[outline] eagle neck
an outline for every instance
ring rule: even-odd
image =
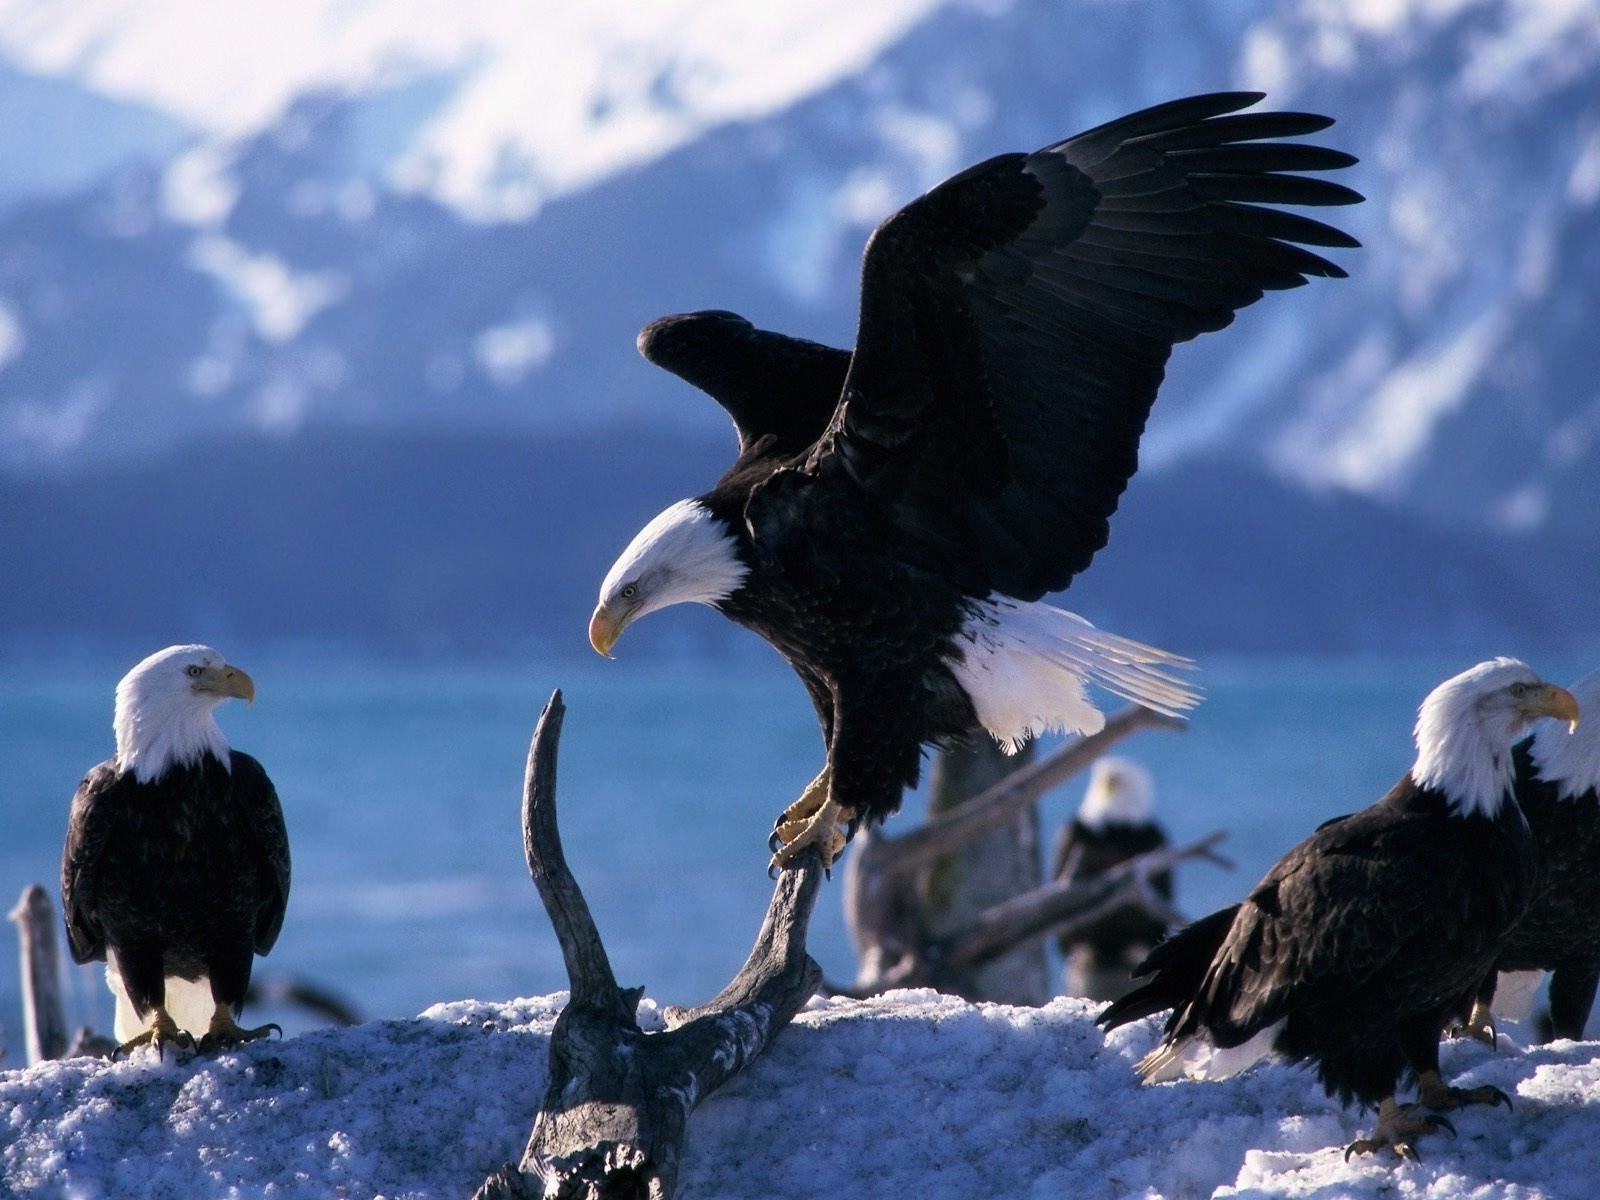
[[[197,705],[192,701],[168,705],[150,702],[134,703],[119,692],[114,725],[117,741],[116,765],[119,771],[132,773],[139,783],[149,783],[161,778],[175,766],[195,766],[209,753],[231,773],[231,751],[209,705]]]

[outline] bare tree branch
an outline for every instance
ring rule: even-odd
[[[570,982],[573,1004],[612,1008],[618,1019],[632,1020],[638,997],[626,1003],[584,897],[566,862],[558,831],[556,801],[557,747],[566,708],[558,689],[542,711],[531,742],[526,763],[523,809],[524,850],[528,868],[560,942]]]
[[[820,985],[822,971],[805,952],[805,932],[824,873],[814,849],[778,879],[762,928],[743,968],[712,1002],[692,1010],[668,1010],[668,1031],[644,1034],[634,1016],[642,989],[619,989],[582,893],[564,862],[555,815],[555,757],[564,707],[558,692],[546,707],[530,747],[524,794],[524,839],[530,870],[563,948],[573,992],[552,1033],[546,1096],[519,1164],[508,1164],[479,1187],[478,1200],[497,1198],[670,1200],[675,1188],[687,1118],[697,1104],[761,1053]]]
[[[1183,923],[1183,918],[1155,891],[1151,877],[1186,859],[1202,858],[1225,863],[1212,850],[1225,836],[1221,830],[1182,848],[1166,847],[1135,857],[1089,880],[1059,880],[985,911],[972,926],[943,947],[942,960],[953,969],[979,963],[1023,941],[1081,929],[1121,906],[1133,904],[1144,908],[1169,928]]]
[[[958,807],[905,834],[888,839],[878,868],[897,875],[917,871],[952,851],[1080,771],[1122,739],[1144,728],[1187,729],[1187,722],[1132,705],[1109,718],[1104,728],[1096,734],[1070,739],[1050,755],[1012,775]]]

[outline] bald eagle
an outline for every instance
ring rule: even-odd
[[[1164,713],[1182,712],[1198,697],[1175,671],[1189,660],[1108,633],[1039,599],[1066,586],[1108,540],[1108,519],[1137,464],[1138,442],[1173,344],[1222,327],[1267,291],[1345,272],[1300,245],[1354,247],[1350,237],[1314,220],[1259,204],[1332,205],[1360,200],[1351,189],[1300,173],[1346,167],[1356,160],[1333,149],[1270,140],[1317,132],[1332,121],[1302,113],[1241,113],[1260,93],[1224,93],[1179,100],[1121,118],[1035,152],[1005,154],[962,171],[885,220],[864,251],[857,340],[853,353],[758,329],[736,314],[713,310],[658,319],[639,334],[642,355],[707,392],[733,417],[741,454],[708,494],[674,504],[643,527],[604,578],[588,635],[607,656],[626,626],[646,614],[684,601],[708,604],[769,640],[801,676],[821,722],[826,766],[777,822],[774,867],[815,843],[828,863],[860,821],[881,822],[918,777],[922,746],[957,741],[981,727],[1009,748],[1044,730],[1096,731],[1105,719],[1085,694],[1089,682]]]
[[[1477,665],[1437,686],[1422,703],[1415,729],[1417,756],[1408,773],[1376,805],[1326,823],[1281,858],[1242,903],[1204,917],[1157,946],[1135,974],[1151,981],[1108,1007],[1098,1020],[1109,1028],[1171,1008],[1162,1044],[1138,1065],[1145,1081],[1225,1077],[1269,1053],[1312,1063],[1329,1095],[1379,1108],[1375,1137],[1352,1142],[1346,1154],[1388,1147],[1414,1157],[1414,1138],[1448,1123],[1397,1105],[1394,1095],[1403,1069],[1418,1077],[1420,1104],[1435,1110],[1505,1099],[1495,1088],[1465,1091],[1445,1085],[1438,1072],[1438,1038],[1448,1018],[1465,1016],[1503,938],[1527,908],[1534,888],[1535,853],[1531,835],[1513,796],[1512,743],[1521,729],[1542,715],[1577,721],[1577,701],[1515,659],[1500,658]]]
[[[1498,972],[1550,970],[1549,1007],[1551,1035],[1581,1041],[1600,979],[1600,723],[1591,720],[1572,733],[1553,723],[1544,724],[1513,752],[1517,773],[1517,797],[1538,846],[1539,871],[1535,897],[1526,914],[1502,943],[1496,968],[1486,979],[1468,1028],[1491,1029],[1489,1008]],[[1600,712],[1600,670],[1582,677],[1568,689],[1586,713]]]
[[[147,1044],[192,1047],[192,1030],[205,1029],[199,1043],[203,1051],[248,1041],[278,1029],[274,1024],[248,1030],[237,1025],[256,954],[267,954],[281,930],[290,883],[290,856],[285,825],[275,789],[257,760],[229,747],[213,716],[216,706],[230,697],[254,701],[254,681],[209,646],[187,645],[166,648],[141,661],[117,684],[115,709],[116,755],[88,772],[73,797],[62,867],[62,903],[71,952],[76,962],[106,961],[108,983],[117,998],[115,1033],[121,1054]]]
[[[1074,818],[1064,826],[1052,853],[1051,879],[1089,881],[1123,862],[1167,845],[1166,835],[1152,814],[1154,785],[1149,772],[1139,764],[1123,757],[1105,756],[1094,762],[1084,797]],[[1065,961],[1064,971],[1067,994],[1103,1000],[1115,999],[1132,989],[1132,969],[1167,932],[1167,926],[1141,906],[1129,904],[1107,913],[1088,927],[1057,940]],[[1170,870],[1153,875],[1151,885],[1161,898],[1170,902],[1174,891]]]

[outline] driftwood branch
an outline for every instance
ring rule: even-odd
[[[828,986],[833,994],[865,996],[900,986],[932,986],[977,998],[989,998],[974,990],[975,967],[1007,949],[1001,939],[1023,929],[1020,940],[1044,935],[1077,918],[1076,904],[1101,909],[1096,895],[1062,895],[1051,885],[990,907],[955,929],[931,929],[922,908],[919,881],[945,856],[985,830],[1006,821],[1137,731],[1154,728],[1185,731],[1187,723],[1132,705],[1112,716],[1098,734],[1069,740],[1051,754],[1023,768],[910,833],[892,837],[876,832],[859,837],[844,870],[844,903],[846,920],[858,960],[858,975],[852,987]],[[1171,921],[1170,910],[1152,894],[1148,904],[1159,919]]]
[[[674,1193],[688,1115],[701,1100],[758,1056],[820,985],[822,971],[805,952],[805,933],[823,874],[814,851],[780,877],[754,947],[740,972],[711,1003],[692,1010],[668,1010],[666,1032],[645,1034],[634,1017],[642,989],[619,989],[589,909],[561,851],[555,808],[556,753],[564,706],[557,691],[542,714],[530,748],[524,791],[524,841],[530,870],[563,949],[573,993],[551,1036],[549,1076],[544,1101],[521,1159],[488,1178],[475,1195],[481,1200],[499,1198],[668,1200]]]
[[[964,968],[979,964],[1026,940],[1076,932],[1124,905],[1138,905],[1170,928],[1183,923],[1183,919],[1153,887],[1152,877],[1186,859],[1203,858],[1224,864],[1213,848],[1227,835],[1220,831],[1182,848],[1163,848],[1135,857],[1091,879],[1078,881],[1058,880],[984,912],[968,929],[943,947],[943,963],[952,968]]]
[[[1163,728],[1183,732],[1188,723],[1138,706],[1129,706],[1108,719],[1103,729],[1093,735],[1071,738],[1050,755],[1008,777],[954,809],[905,834],[882,840],[881,856],[877,869],[895,874],[911,873],[926,867],[1040,797],[1108,752],[1115,743],[1144,728]]]
[[[24,1008],[25,1041],[28,1065],[62,1057],[68,1049],[69,1041],[62,995],[58,940],[56,936],[54,908],[44,888],[36,884],[29,884],[8,916],[18,927],[20,947],[20,969]]]

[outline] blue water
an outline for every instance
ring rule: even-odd
[[[519,826],[522,771],[530,733],[551,690],[562,688],[569,709],[561,745],[558,809],[568,858],[589,899],[621,983],[642,986],[661,1001],[689,1004],[711,997],[742,963],[769,897],[765,841],[772,819],[822,764],[815,720],[797,680],[764,649],[742,658],[398,665],[338,653],[223,648],[257,680],[256,705],[224,704],[218,718],[232,743],[262,759],[282,798],[294,853],[294,886],[280,942],[256,974],[291,973],[336,989],[371,1017],[410,1015],[439,1000],[511,998],[565,987],[560,954],[523,863]],[[1228,829],[1223,849],[1237,870],[1195,863],[1180,870],[1178,904],[1192,916],[1237,899],[1275,858],[1326,817],[1371,803],[1409,766],[1414,707],[1430,687],[1471,662],[1453,658],[1415,661],[1235,661],[1203,663],[1207,697],[1186,733],[1144,732],[1119,747],[1155,772],[1159,814],[1177,839]],[[8,908],[27,883],[40,882],[55,896],[68,801],[85,768],[110,755],[112,687],[137,655],[81,654],[0,665],[0,902]],[[812,951],[832,979],[849,981],[854,968],[834,883],[825,892],[813,924]],[[0,1035],[18,1060],[20,1009],[15,942],[0,931]],[[108,1028],[110,1007],[98,967],[72,968],[73,1020]],[[1082,785],[1074,780],[1043,804],[1046,838],[1075,808]],[[1533,663],[1548,678],[1567,683],[1594,664],[1562,659]],[[915,797],[888,831],[917,819]]]

